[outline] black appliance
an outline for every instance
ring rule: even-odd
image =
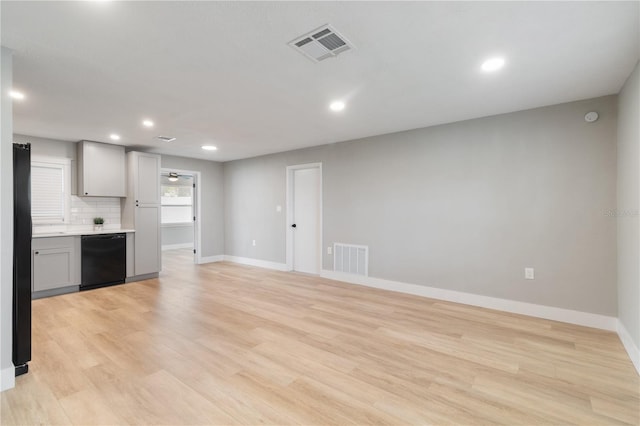
[[[124,283],[126,275],[126,238],[124,233],[112,234],[86,235],[81,237],[81,280],[80,291],[86,290],[118,284]]]
[[[16,377],[28,372],[28,363],[31,359],[31,248],[32,234],[30,177],[31,173],[30,155],[31,151],[30,144],[13,144],[13,191],[14,213],[13,248],[13,335],[12,356]]]

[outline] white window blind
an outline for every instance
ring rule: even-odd
[[[161,208],[161,221],[163,224],[172,223],[190,223],[193,221],[192,206],[187,206],[163,205]]]
[[[166,224],[184,224],[193,222],[193,190],[191,181],[186,183],[166,184],[161,185],[161,223]]]
[[[33,222],[42,224],[47,223],[64,223],[65,219],[65,187],[64,164],[31,162],[31,192],[32,216]]]

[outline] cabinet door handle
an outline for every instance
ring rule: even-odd
[[[37,255],[40,253],[37,251],[34,253]]]
[[[88,192],[85,192],[85,195],[88,195]]]

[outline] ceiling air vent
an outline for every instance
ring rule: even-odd
[[[350,42],[329,25],[325,25],[299,37],[288,43],[293,48],[312,60],[318,62],[331,57],[334,57],[343,52],[355,48]]]
[[[157,140],[158,139],[165,142],[171,142],[177,139],[175,137],[161,136],[157,136]]]

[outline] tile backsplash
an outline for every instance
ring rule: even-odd
[[[48,224],[42,225],[34,224],[33,229],[34,234],[38,233],[59,232],[86,230],[88,231],[93,229],[93,219],[101,216],[104,220],[104,229],[121,229],[121,212],[120,207],[121,199],[114,197],[80,197],[71,195],[70,200],[70,219],[68,223],[52,225]]]
[[[120,198],[112,197],[80,197],[72,195],[70,207],[70,225],[74,226],[79,225],[93,225],[93,218],[98,217],[104,218],[104,224],[105,228],[120,227],[121,219]]]

